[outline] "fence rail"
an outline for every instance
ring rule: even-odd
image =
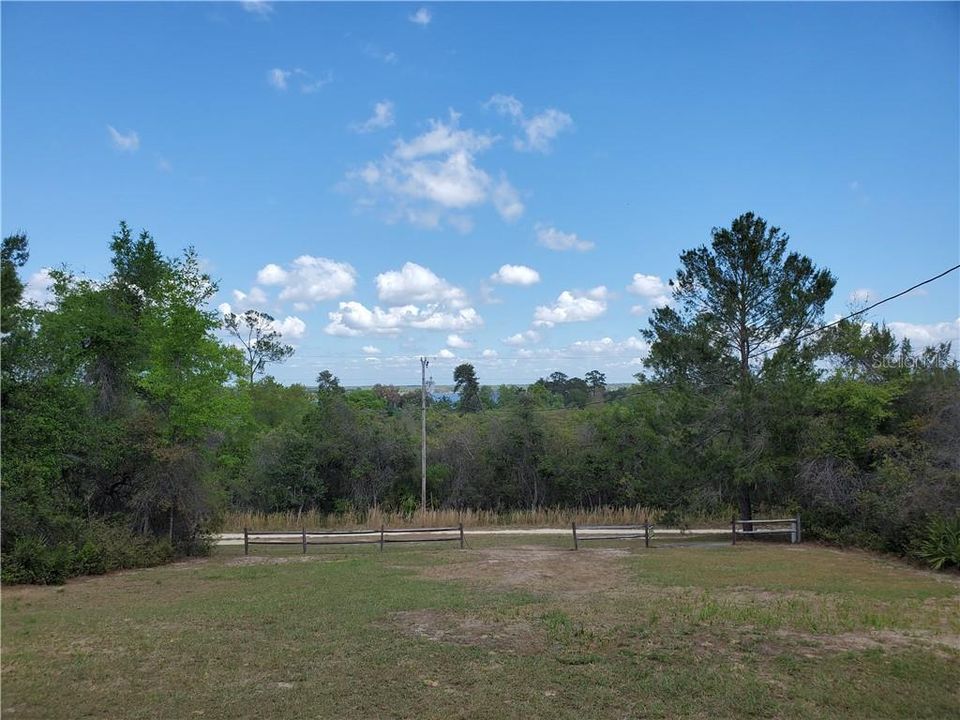
[[[382,525],[380,529],[348,530],[309,530],[304,529],[289,531],[254,531],[244,528],[244,554],[248,556],[250,545],[300,545],[305,555],[309,545],[378,545],[381,552],[385,544],[392,543],[437,542],[459,542],[460,550],[465,548],[464,532],[462,523],[454,527],[426,528],[387,528]],[[427,535],[443,533],[439,537],[393,537],[401,535]],[[291,539],[258,539],[276,536]]]
[[[643,538],[645,547],[650,548],[651,532],[655,525],[647,523],[640,525],[582,525],[578,527],[575,521],[571,525],[574,546],[574,550],[579,550],[579,542],[598,540],[622,540]],[[590,535],[589,531],[605,531],[598,535]],[[607,531],[625,531],[619,534],[611,534]]]
[[[789,535],[791,544],[800,543],[802,538],[800,515],[793,518],[750,520],[739,520],[734,516],[731,521],[731,533],[732,545],[736,544],[738,536],[773,535]],[[754,525],[776,525],[786,525],[786,527],[776,527],[753,529]]]

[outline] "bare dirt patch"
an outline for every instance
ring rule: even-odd
[[[943,650],[948,648],[960,652],[960,636],[929,633],[915,633],[909,634],[891,630],[882,630],[867,632],[849,632],[832,635],[820,635],[781,630],[772,634],[775,640],[801,645],[800,654],[809,657],[816,657],[824,653],[830,653],[856,651],[860,652],[877,649],[899,649],[911,647],[918,647],[929,650]]]
[[[462,561],[428,568],[422,572],[425,576],[438,579],[474,581],[515,589],[528,589],[536,592],[563,593],[591,592],[613,589],[622,581],[623,570],[617,560],[630,554],[627,550],[606,548],[588,549],[577,551],[530,545],[504,548],[487,548],[471,551],[469,558]]]
[[[520,620],[492,620],[430,610],[419,610],[393,613],[388,624],[407,636],[456,645],[473,646],[520,655],[533,654],[541,651],[544,646],[544,639],[530,623]]]

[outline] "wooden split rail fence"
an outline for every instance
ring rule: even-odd
[[[618,540],[643,538],[645,547],[649,548],[654,525],[646,523],[640,525],[636,524],[630,525],[583,525],[579,526],[573,521],[571,525],[573,537],[574,550],[578,550],[580,542],[596,540]],[[591,531],[604,531],[600,534],[590,535]]]
[[[731,529],[732,545],[736,544],[738,536],[756,536],[784,534],[789,535],[791,544],[801,543],[801,526],[800,515],[793,518],[753,520],[739,520],[734,516],[731,521]],[[757,525],[764,526],[759,528],[753,527]],[[747,526],[750,529],[742,529]]]
[[[464,532],[462,523],[455,527],[425,528],[387,528],[383,526],[378,530],[319,530],[311,531],[304,528],[298,531],[254,531],[244,527],[244,554],[248,555],[250,545],[300,545],[305,555],[309,545],[378,545],[381,552],[387,543],[433,542],[459,542],[460,550],[465,548]],[[439,535],[436,537],[422,537],[426,535]]]

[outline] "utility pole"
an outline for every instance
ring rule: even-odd
[[[421,357],[422,380],[421,385],[421,407],[422,433],[421,456],[421,507],[424,512],[426,511],[426,466],[427,462],[426,457],[427,450],[426,441],[426,370],[429,365],[429,361],[425,357]]]

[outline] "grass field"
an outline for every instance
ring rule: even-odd
[[[445,545],[314,550],[304,559],[295,548],[257,548],[258,557],[243,558],[241,547],[220,548],[210,559],[71,582],[64,587],[13,587],[3,591],[3,716],[13,718],[529,718],[951,718],[960,715],[960,586],[957,576],[936,575],[867,555],[808,546],[755,544],[644,548],[624,542],[605,542],[574,553],[563,540],[473,540],[464,552]]]

